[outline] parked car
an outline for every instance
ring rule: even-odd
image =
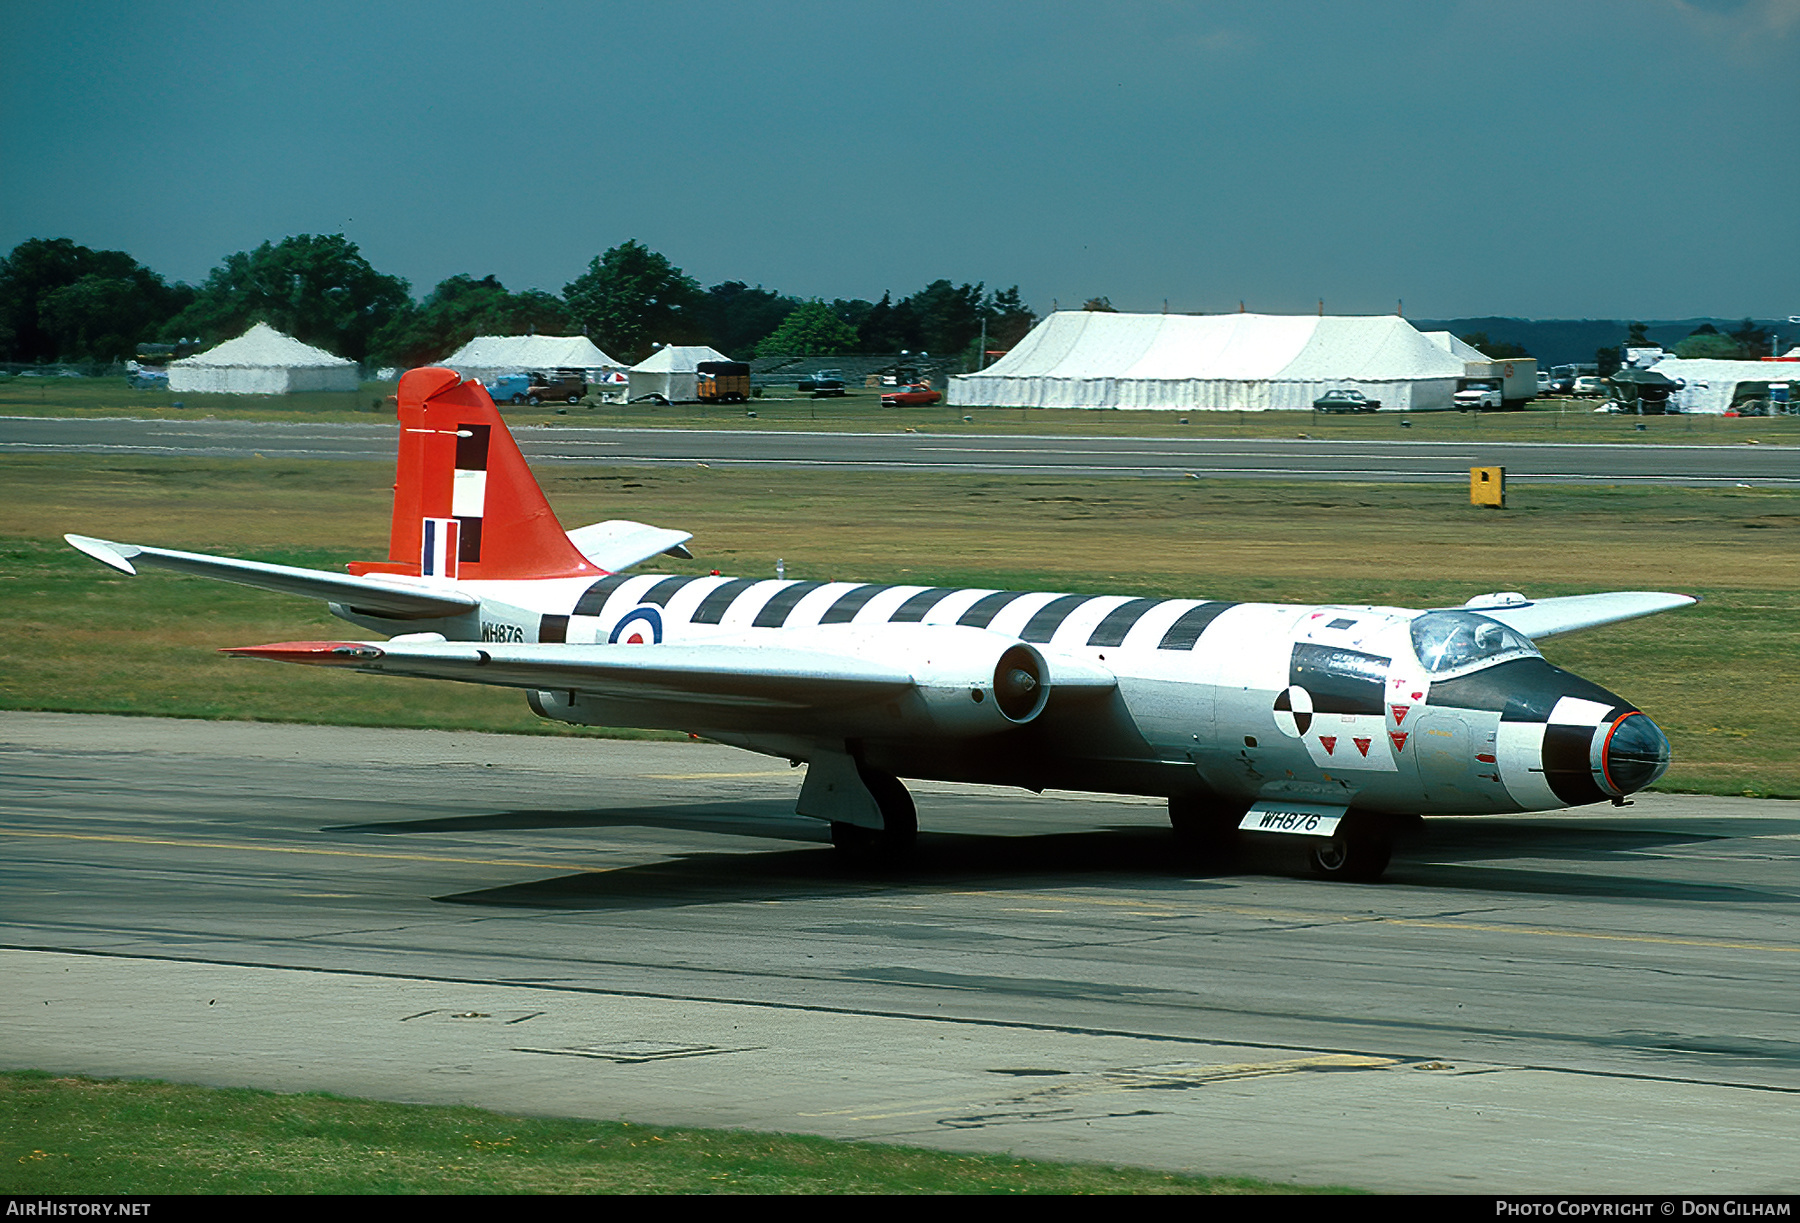
[[[1313,409],[1320,412],[1331,413],[1357,413],[1378,411],[1381,402],[1366,397],[1362,392],[1352,389],[1329,390],[1313,402]]]
[[[884,393],[881,397],[881,402],[884,407],[919,406],[942,402],[943,394],[924,383],[912,383],[894,392]]]
[[[128,363],[127,384],[132,389],[167,389],[169,384],[169,376],[166,369],[152,367],[140,366],[134,363]]]
[[[825,369],[800,379],[797,384],[797,390],[804,392],[812,392],[816,397],[829,396],[840,396],[845,394],[845,379],[841,370],[833,369]]]
[[[531,375],[521,373],[498,376],[484,384],[490,396],[496,404],[505,403],[520,405],[525,404],[532,381]]]
[[[572,405],[580,402],[587,394],[587,383],[582,373],[571,371],[559,371],[553,375],[538,373],[532,375],[532,381],[526,392],[526,402],[534,406],[546,401],[560,400]]]
[[[1605,398],[1608,394],[1608,387],[1605,379],[1595,376],[1582,376],[1575,379],[1569,394],[1577,398]]]
[[[501,375],[484,384],[495,403],[528,404],[535,406],[547,401],[558,400],[573,404],[580,402],[588,390],[585,378],[579,371],[559,371],[554,374],[536,372]]]
[[[1547,370],[1539,370],[1536,375],[1537,395],[1542,398],[1550,393],[1552,385],[1552,376]]]

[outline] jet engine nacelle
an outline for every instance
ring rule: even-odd
[[[736,704],[712,701],[703,710],[671,702],[662,721],[668,726],[698,731],[753,731],[763,734],[816,734],[828,727],[833,738],[979,737],[1012,729],[1037,719],[1048,701],[1056,672],[1037,648],[1010,636],[964,626],[889,625],[866,628],[831,626],[802,633],[764,633],[746,644],[729,635],[691,639],[696,648],[729,651],[740,647],[763,659],[779,657],[790,678],[771,680],[757,699]],[[576,690],[541,690],[530,693],[529,704],[539,716],[577,724],[617,725],[623,712],[617,700]],[[782,689],[797,695],[815,682],[827,685],[839,677],[848,681],[838,701],[824,694],[786,708]],[[1073,662],[1062,665],[1072,684],[1110,683],[1112,677],[1073,672]],[[646,658],[686,643],[608,648],[643,651]],[[649,697],[634,700],[640,725]],[[870,676],[870,662],[886,674]]]
[[[843,650],[857,657],[885,659],[903,666],[911,673],[915,686],[906,699],[888,704],[870,731],[881,733],[897,729],[968,737],[1003,731],[1032,722],[1042,711],[1050,694],[1052,677],[1043,655],[1033,646],[1008,635],[958,626],[889,625],[839,633],[814,629],[808,635],[818,648]]]

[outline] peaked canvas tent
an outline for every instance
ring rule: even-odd
[[[1449,408],[1465,359],[1437,345],[1398,316],[1285,316],[1250,314],[1199,316],[1063,311],[1044,319],[1008,354],[985,371],[953,377],[948,398],[952,405],[1193,410],[1307,409],[1326,389],[1355,388],[1388,409]]]
[[[506,374],[545,372],[566,369],[583,371],[591,376],[606,370],[623,368],[622,364],[597,347],[585,336],[477,336],[440,363],[468,379],[487,381]]]
[[[169,390],[179,392],[208,392],[242,394],[278,394],[302,391],[357,391],[361,385],[358,364],[305,344],[263,323],[257,323],[242,335],[206,351],[171,363],[169,367]]]
[[[730,359],[709,346],[676,346],[670,345],[658,350],[645,360],[630,368],[627,398],[632,401],[651,395],[658,395],[668,402],[684,402],[697,400],[697,366],[703,362],[724,362]]]
[[[1491,364],[1492,360],[1487,355],[1448,331],[1433,331],[1420,333],[1438,347],[1467,363]]]

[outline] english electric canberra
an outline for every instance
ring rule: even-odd
[[[796,810],[829,823],[835,845],[863,856],[903,853],[917,829],[903,777],[1166,797],[1176,834],[1197,850],[1225,848],[1241,829],[1306,837],[1314,870],[1331,878],[1374,879],[1385,869],[1396,829],[1422,815],[1526,813],[1623,798],[1655,781],[1669,766],[1669,742],[1652,720],[1626,700],[1544,661],[1533,640],[1692,604],[1680,594],[1620,592],[1535,600],[1495,593],[1452,609],[1301,605],[625,572],[663,552],[685,557],[689,534],[620,520],[563,531],[484,387],[443,368],[410,370],[397,390],[400,437],[389,558],[333,573],[70,536],[71,545],[126,574],[147,565],[326,600],[334,614],[385,639],[292,642],[228,649],[235,656],[517,688],[540,716],[583,725],[673,729],[808,765]]]

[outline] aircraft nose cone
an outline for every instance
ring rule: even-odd
[[[1620,718],[1609,730],[1601,748],[1601,767],[1606,783],[1619,795],[1629,794],[1645,788],[1663,775],[1670,763],[1671,751],[1667,737],[1649,717],[1638,711]]]

